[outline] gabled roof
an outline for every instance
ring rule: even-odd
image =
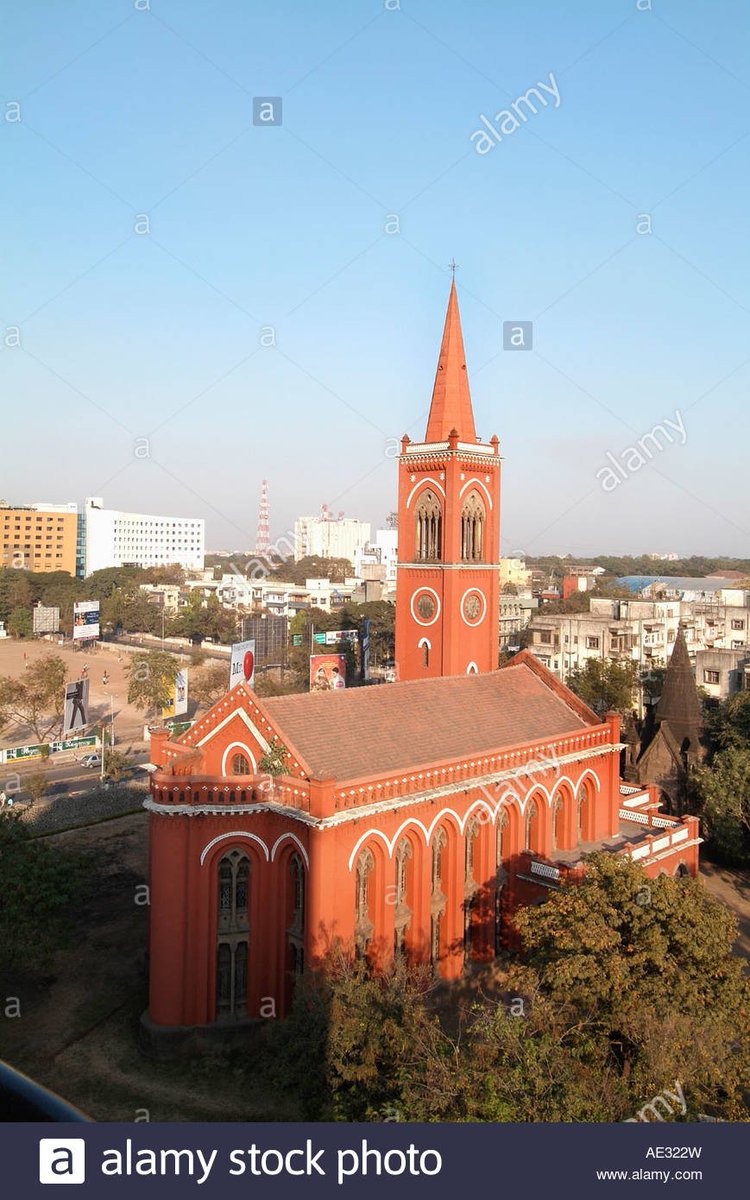
[[[268,698],[262,705],[288,745],[293,746],[317,778],[343,781],[430,765],[453,758],[471,756],[575,732],[599,723],[599,719],[539,665],[520,655],[503,669],[489,673],[409,681],[390,685]]]
[[[425,438],[427,443],[445,441],[454,429],[464,443],[477,441],[470,394],[456,290],[454,281],[451,286],[448,305]]]

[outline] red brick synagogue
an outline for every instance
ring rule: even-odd
[[[625,785],[620,778],[621,740],[617,715],[600,719],[526,651],[498,670],[500,463],[498,436],[482,441],[475,429],[456,293],[452,285],[424,442],[402,441],[399,463],[399,557],[396,614],[396,684],[261,699],[241,682],[180,737],[153,732],[150,822],[150,1000],[147,1020],[150,1027],[184,1028],[285,1014],[298,974],[336,941],[377,963],[397,955],[432,964],[443,978],[457,978],[473,961],[486,962],[514,941],[512,918],[517,906],[540,902],[570,876],[580,876],[583,854],[601,848],[640,862],[650,876],[698,871],[699,822],[660,815],[656,786]],[[268,774],[268,756],[280,757],[283,773]]]

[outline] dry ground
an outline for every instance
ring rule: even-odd
[[[137,735],[141,740],[145,721],[144,715],[127,702],[127,678],[124,671],[130,657],[125,650],[118,655],[116,650],[100,648],[94,652],[74,649],[70,642],[60,646],[56,641],[40,639],[22,640],[8,638],[0,640],[0,675],[22,677],[26,661],[33,662],[51,653],[64,659],[69,668],[69,680],[79,678],[84,662],[89,666],[91,721],[95,722],[110,715],[110,694],[113,698],[116,730],[120,736],[132,739]],[[35,741],[29,730],[6,729],[0,742],[2,746],[20,745],[29,740]],[[105,670],[110,678],[107,685],[103,685],[102,678]]]

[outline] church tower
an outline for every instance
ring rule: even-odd
[[[402,439],[399,472],[397,593],[395,630],[397,679],[404,680],[492,671],[498,667],[499,627],[499,539],[500,461],[497,435],[486,444],[476,437],[455,283],[451,287],[441,347],[424,442],[412,443],[407,435]]]

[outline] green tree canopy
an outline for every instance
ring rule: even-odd
[[[729,744],[727,748],[714,754],[709,765],[695,768],[691,777],[691,788],[697,801],[703,834],[707,837],[711,851],[718,858],[733,865],[745,865],[750,863],[750,743],[746,742],[744,746]]]
[[[637,669],[634,663],[627,661],[588,659],[582,667],[577,667],[567,676],[566,685],[600,716],[610,710],[622,713],[630,711],[633,707],[635,690],[637,681]]]
[[[18,812],[3,810],[0,815],[0,965],[6,970],[19,968],[32,976],[45,969],[60,946],[65,944],[70,926],[70,909],[85,893],[85,859],[45,840],[32,838]]]
[[[0,728],[9,727],[20,734],[29,729],[39,742],[44,742],[61,733],[64,704],[64,688],[68,669],[63,659],[56,655],[47,654],[30,664],[21,677],[0,676]]]
[[[152,715],[156,715],[167,706],[172,696],[177,674],[180,669],[180,663],[176,657],[166,651],[154,650],[133,654],[125,669],[128,679],[128,702]]]

